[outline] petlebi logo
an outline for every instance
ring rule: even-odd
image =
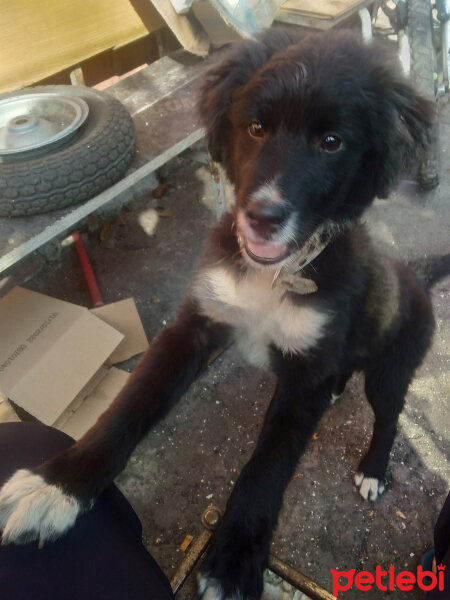
[[[356,572],[356,568],[348,571],[342,571],[331,569],[331,573],[333,581],[333,594],[337,599],[339,592],[349,591],[353,587],[361,591],[369,591],[374,588],[384,591],[411,591],[415,586],[424,591],[430,591],[436,588],[440,591],[444,591],[444,577],[445,565],[437,565],[437,574],[430,571],[425,571],[419,564],[416,573],[404,570],[397,572],[394,566],[390,566],[387,570],[383,570],[379,565],[376,566],[375,573],[368,571],[362,571]]]

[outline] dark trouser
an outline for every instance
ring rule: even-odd
[[[450,493],[449,493],[436,523],[434,534],[436,565],[442,565],[446,566],[444,578],[444,591],[440,591],[436,589],[427,594],[427,600],[448,600],[450,597]]]
[[[59,540],[49,543],[39,550],[36,543],[25,546],[0,546],[0,598],[15,600],[120,600],[174,600],[169,583],[156,563],[143,546],[141,540],[141,524],[136,514],[118,489],[113,484],[99,498],[93,509],[79,518],[75,527]],[[18,468],[33,468],[73,443],[70,437],[60,431],[35,423],[0,423],[0,487]]]

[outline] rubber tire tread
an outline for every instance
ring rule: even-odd
[[[433,37],[430,0],[408,0],[408,34],[411,58],[411,76],[418,88],[426,97],[435,102],[434,61]],[[427,190],[435,188],[439,182],[439,137],[437,116],[430,133],[431,142],[428,150],[422,159],[419,169],[419,181],[422,187]]]
[[[1,95],[0,99],[31,93],[47,92],[80,97],[88,103],[89,109],[88,117],[74,137],[65,146],[43,155],[10,161],[0,162],[0,217],[26,216],[60,209],[90,199],[119,180],[129,165],[135,153],[136,145],[136,132],[132,118],[124,106],[111,95],[85,87],[60,85],[56,86],[39,86]]]

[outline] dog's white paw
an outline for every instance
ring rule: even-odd
[[[356,473],[354,481],[359,490],[360,495],[366,500],[375,501],[379,495],[381,495],[384,491],[385,487],[383,482],[375,478],[365,476],[363,473]]]
[[[10,543],[24,544],[38,539],[40,547],[47,541],[56,539],[72,527],[81,509],[80,504],[76,499],[63,493],[57,486],[48,484],[41,476],[33,473],[28,468],[17,471],[3,486],[0,490],[0,528],[3,532],[2,537],[2,546]]]
[[[198,586],[199,598],[202,600],[244,600],[242,595],[240,593],[229,596],[225,596],[223,592],[222,587],[219,582],[215,579],[204,575],[198,575]]]

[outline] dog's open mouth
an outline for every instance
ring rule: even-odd
[[[263,264],[275,264],[285,259],[292,251],[292,246],[288,244],[274,244],[267,242],[257,242],[246,239],[244,243],[245,250],[250,258],[256,262]]]

